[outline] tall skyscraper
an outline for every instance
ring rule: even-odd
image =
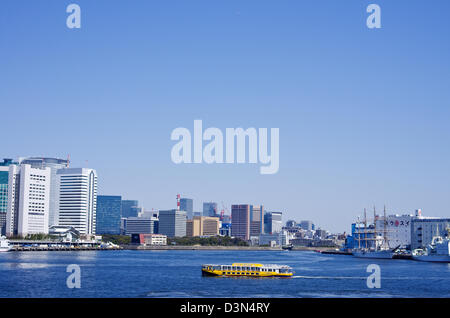
[[[174,209],[170,210],[159,210],[159,234],[163,234],[169,237],[182,237],[186,236],[186,220],[187,222],[186,212],[179,210]]]
[[[19,164],[29,164],[33,168],[44,168],[48,167],[51,171],[50,178],[50,185],[49,222],[49,226],[58,225],[58,198],[57,173],[57,169],[68,168],[69,161],[64,159],[43,157],[28,157],[24,158],[19,158]]]
[[[250,206],[250,236],[259,236],[259,235],[264,233],[264,209],[262,205],[258,206]]]
[[[6,219],[6,236],[12,236],[16,235],[23,236],[30,234],[48,234],[49,226],[48,227],[49,207],[50,185],[50,168],[33,168],[27,164],[10,165],[8,173],[8,203]]]
[[[232,205],[232,211],[231,236],[235,237],[240,238],[246,241],[250,239],[250,215],[251,205]]]
[[[139,202],[136,200],[122,200],[122,216],[123,218],[132,217],[138,217],[138,214],[140,210],[139,207]]]
[[[188,198],[181,198],[180,201],[180,210],[185,211],[186,211],[188,220],[193,218],[193,200]]]
[[[203,205],[203,216],[215,217],[218,216],[217,209],[217,203],[213,202],[204,202]]]
[[[121,196],[114,196],[98,195],[97,198],[96,221],[96,234],[120,234],[121,217],[121,213],[122,203]]]
[[[95,234],[96,228],[97,186],[97,175],[95,170],[84,168],[66,168],[57,170],[57,177],[59,197],[58,200],[59,204],[58,215],[59,215],[58,222],[59,226],[72,226],[82,234]]]

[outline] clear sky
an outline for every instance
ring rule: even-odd
[[[226,206],[237,203],[263,204],[267,210],[283,210],[285,219],[312,219],[318,226],[335,231],[349,231],[351,222],[366,209],[387,207],[389,213],[412,213],[417,207],[430,216],[450,216],[450,5],[450,1],[400,0],[395,1],[319,0],[243,0],[85,1],[38,1],[4,0],[0,3],[0,113],[2,133],[0,157],[39,156],[71,157],[72,165],[95,168],[99,176],[99,194],[121,195],[126,199],[138,199],[146,209],[175,208],[177,193],[194,199],[194,210],[201,210],[202,201],[224,202]],[[190,164],[175,165],[171,160],[171,131],[177,127],[193,128],[193,119],[202,119],[204,127],[280,128],[280,169],[276,175],[260,175],[259,164]],[[366,8],[372,2],[381,6],[382,29],[368,29]],[[68,29],[66,8],[72,2],[81,6],[81,29]]]

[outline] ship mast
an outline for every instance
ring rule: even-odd
[[[384,227],[383,231],[384,243],[386,248],[389,248],[389,246],[387,238],[387,228],[386,230],[387,223],[386,210],[386,206],[384,206]]]
[[[367,219],[366,210],[364,207],[364,232],[365,248],[367,248]]]
[[[376,223],[376,209],[374,205],[374,249],[377,250],[377,238]]]

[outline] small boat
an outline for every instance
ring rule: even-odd
[[[11,247],[9,245],[9,241],[4,237],[0,237],[0,252],[6,252],[10,251]]]
[[[432,238],[432,242],[424,249],[417,249],[413,250],[412,254],[412,258],[417,261],[434,262],[443,262],[450,263],[450,240],[448,237],[444,238],[438,234]]]
[[[286,265],[265,264],[245,263],[234,263],[230,265],[226,265],[206,264],[202,265],[202,275],[206,276],[210,276],[249,277],[291,277],[293,274],[292,268]]]

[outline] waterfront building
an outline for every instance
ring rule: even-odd
[[[16,235],[23,236],[30,234],[48,234],[50,182],[50,168],[32,168],[29,164],[13,165],[9,165],[8,176],[8,200],[6,220],[6,236],[12,236]]]
[[[52,226],[50,227],[49,228],[49,235],[55,236],[59,238],[59,239],[63,241],[70,242],[80,238],[80,234],[76,229],[72,227],[60,226]]]
[[[310,231],[314,230],[314,226],[312,221],[304,220],[303,219],[300,223],[300,228],[304,230],[310,230]]]
[[[122,217],[126,218],[131,217],[138,217],[138,214],[140,210],[139,208],[139,204],[137,200],[122,200]]]
[[[449,237],[450,225],[450,218],[430,217],[414,217],[412,221],[411,234],[411,250],[419,248],[423,248],[431,244],[433,237],[436,236]]]
[[[264,233],[264,209],[262,205],[257,206],[255,205],[256,206],[251,206],[250,211],[250,236],[259,237],[260,234]]]
[[[49,218],[48,222],[49,226],[58,225],[58,197],[59,197],[57,181],[57,171],[60,169],[67,168],[69,165],[69,160],[61,159],[57,158],[41,157],[26,157],[24,158],[19,158],[19,164],[29,164],[33,168],[50,168],[50,189]]]
[[[319,239],[326,239],[328,235],[327,231],[319,228],[318,229],[314,231],[314,238]]]
[[[3,163],[0,162],[0,236],[6,235],[6,219],[8,200],[8,194],[9,166],[9,162],[13,161],[10,159],[4,159]]]
[[[280,232],[276,232],[278,233],[268,234],[261,234],[259,237],[259,245],[272,246],[270,247],[277,246],[282,246],[287,244],[287,237],[286,233]]]
[[[217,209],[217,203],[213,202],[204,202],[203,205],[203,216],[215,217],[218,216]]]
[[[121,196],[116,196],[98,195],[97,198],[96,221],[96,234],[120,234],[121,218],[121,211],[122,203]]]
[[[166,235],[158,234],[133,234],[131,237],[131,243],[134,244],[138,244],[146,246],[148,245],[153,246],[158,245],[160,246],[167,245],[167,237]]]
[[[157,234],[159,230],[159,222],[157,218],[151,217],[127,217],[125,223],[125,227],[124,229],[125,235],[140,234]]]
[[[186,211],[188,220],[193,218],[193,200],[188,198],[181,198],[180,201],[180,210],[185,211]]]
[[[393,215],[386,216],[386,225],[385,222],[384,217],[378,217],[376,224],[377,237],[383,237],[385,236],[387,241],[390,248],[397,248],[395,247],[405,248],[409,249],[411,244],[411,229],[412,221],[415,216],[413,215],[400,215],[397,214]]]
[[[251,205],[245,204],[241,205],[232,205],[232,218],[231,235],[234,237],[240,238],[247,241],[250,239],[250,215]]]
[[[218,217],[206,217],[203,216],[199,217],[195,217],[191,220],[187,220],[186,227],[186,236],[190,237],[199,236],[215,236],[219,235],[219,224],[220,222]]]
[[[282,231],[282,212],[266,212],[264,215],[264,233],[268,234],[272,234],[279,233]]]
[[[182,237],[186,236],[186,212],[179,210],[174,209],[170,210],[161,210],[159,213],[159,234],[163,234],[169,237]]]
[[[82,235],[94,235],[96,232],[96,219],[97,197],[97,175],[95,170],[86,168],[66,168],[57,170],[57,180],[59,197],[58,198],[58,225],[74,227]]]
[[[292,220],[288,220],[286,223],[286,227],[289,228],[293,228],[297,227],[297,225],[296,221]]]

